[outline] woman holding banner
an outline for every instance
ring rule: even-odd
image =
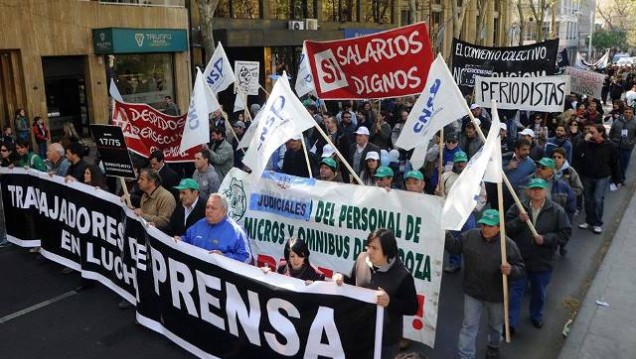
[[[283,275],[303,280],[308,284],[314,281],[324,281],[326,276],[310,264],[309,259],[310,252],[306,243],[302,240],[295,237],[290,237],[284,247],[284,254],[285,262],[280,265],[277,269],[276,272]],[[263,272],[268,273],[271,269],[268,267],[262,267]]]
[[[361,252],[355,263],[350,277],[346,278],[341,273],[335,273],[332,278],[338,285],[345,283],[365,288],[377,290],[377,304],[385,308],[382,344],[382,359],[393,359],[398,353],[399,349],[398,345],[402,335],[403,316],[416,314],[418,307],[418,302],[413,278],[411,274],[398,257],[397,241],[393,233],[389,229],[380,228],[371,233],[366,240],[366,252]]]

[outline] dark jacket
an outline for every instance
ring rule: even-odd
[[[287,174],[296,176],[301,177],[310,178],[306,160],[304,151],[302,149],[295,151],[288,149],[285,153],[281,172]],[[307,152],[312,173],[313,174],[317,173],[315,168],[316,162],[315,156],[312,152]]]
[[[283,260],[277,269],[277,273],[295,278],[306,281],[325,281],[325,275],[310,264],[305,266],[305,267],[297,272],[294,272],[287,263]]]
[[[402,330],[403,316],[416,314],[418,307],[418,303],[414,280],[411,274],[401,261],[397,257],[389,269],[385,271],[376,270],[370,267],[366,260],[368,258],[366,252],[361,252],[355,263],[351,276],[347,279],[347,283],[374,290],[381,288],[389,295],[390,299],[389,305],[385,309],[383,329],[383,346],[397,345],[402,335]]]
[[[382,150],[376,145],[370,142],[369,141],[362,152],[359,164],[360,171],[356,174],[361,175],[362,169],[364,169],[365,159],[368,152],[373,151],[377,152],[379,156]],[[354,169],[353,161],[354,163],[354,157],[357,151],[357,145],[354,141],[349,150],[349,156],[347,159],[350,164]]]
[[[503,288],[501,268],[501,260],[500,235],[490,241],[486,241],[481,234],[481,229],[472,229],[461,234],[460,240],[455,240],[449,231],[446,236],[445,249],[454,254],[464,253],[464,272],[463,289],[466,294],[479,300],[498,303],[503,301]],[[513,267],[508,280],[515,280],[522,277],[525,273],[525,266],[518,247],[510,238],[506,238],[506,248],[507,262]]]
[[[82,183],[84,182],[84,174],[85,170],[88,166],[88,165],[83,159],[82,159],[75,164],[71,164],[68,168],[68,172],[67,170],[66,176],[71,176],[77,180],[78,181]]]
[[[184,222],[185,214],[185,207],[180,203],[178,203],[170,218],[169,222],[166,228],[165,233],[171,236],[181,236],[185,234],[187,229],[199,220],[205,217],[205,213],[207,198],[199,197],[197,202],[193,210]]]
[[[179,185],[179,177],[177,173],[171,168],[167,164],[163,164],[165,165],[160,169],[159,174],[161,178],[162,183],[162,187],[163,187],[170,191],[175,197],[178,201],[178,191],[174,187]]]
[[[527,272],[545,272],[552,271],[554,264],[554,254],[558,245],[567,242],[572,232],[571,224],[564,209],[550,200],[546,198],[546,202],[538,215],[536,223],[534,223],[535,228],[539,234],[544,236],[544,243],[541,245],[537,245],[527,224],[519,219],[519,211],[517,206],[511,206],[506,215],[506,232],[516,243],[524,260]],[[524,202],[523,206],[532,221],[532,214],[528,202]]]
[[[618,151],[618,145],[608,140],[604,140],[602,143],[597,143],[590,141],[581,141],[578,145],[575,152],[576,156],[573,160],[578,173],[583,177],[598,178],[602,178],[611,176],[614,183],[622,183],[622,172],[619,164]]]
[[[636,117],[626,121],[623,115],[621,117],[614,121],[609,132],[609,138],[612,142],[616,143],[621,150],[632,150],[636,143]],[[626,136],[623,136],[622,130],[627,130]]]

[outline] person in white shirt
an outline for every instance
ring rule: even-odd
[[[634,104],[635,99],[636,101],[636,85],[635,83],[632,87],[632,89],[626,92],[625,96],[625,100],[627,104],[627,106],[632,107]]]

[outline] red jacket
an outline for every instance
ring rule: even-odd
[[[47,128],[45,124],[43,122],[40,126],[37,122],[33,124],[33,132],[37,143],[38,142],[39,143],[48,141],[50,138],[50,133]]]

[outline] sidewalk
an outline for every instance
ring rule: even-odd
[[[572,329],[567,338],[561,351],[559,359],[590,359],[595,358],[629,359],[636,358],[636,240],[636,196],[633,196],[625,211],[623,218],[615,234],[608,251],[585,297],[580,310],[572,325]],[[632,192],[627,188],[622,188],[626,195]],[[597,304],[597,301],[607,303],[607,306]]]

